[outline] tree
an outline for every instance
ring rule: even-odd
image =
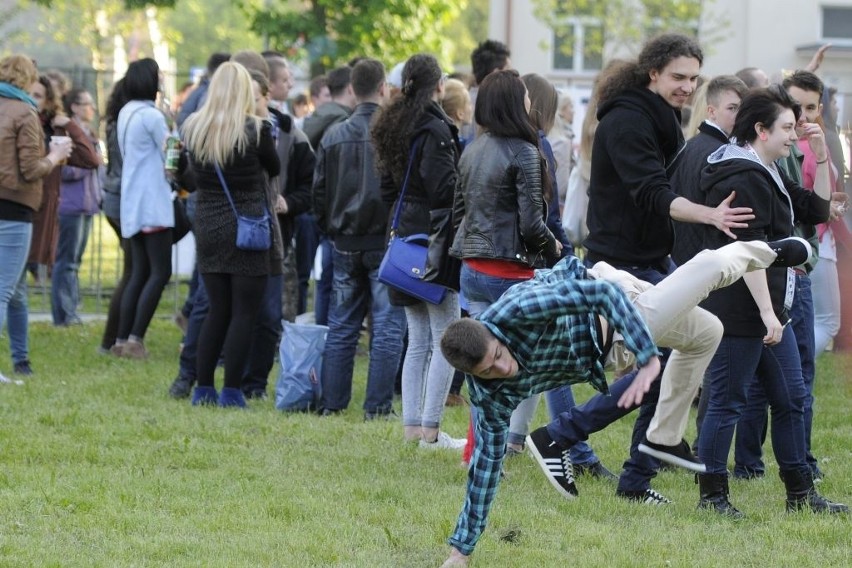
[[[357,56],[367,56],[379,59],[389,64],[404,60],[417,51],[434,53],[443,66],[453,62],[454,40],[447,33],[449,26],[467,5],[467,0],[391,0],[363,2],[352,2],[348,0],[305,0],[301,9],[289,7],[247,7],[251,17],[253,30],[267,38],[270,46],[283,52],[293,59],[306,58],[313,76]]]
[[[178,73],[183,75],[192,67],[203,67],[212,52],[234,52],[247,49],[261,50],[261,38],[256,34],[251,32],[249,17],[239,3],[232,0],[181,0],[161,20],[164,36],[172,48],[176,61]]]

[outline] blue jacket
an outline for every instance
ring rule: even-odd
[[[121,183],[120,216],[122,236],[128,239],[146,228],[174,227],[174,219],[171,186],[165,177],[164,144],[169,132],[165,117],[154,105],[153,101],[134,100],[126,104],[119,113],[117,128],[119,145],[123,160]]]

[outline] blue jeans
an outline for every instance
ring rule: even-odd
[[[92,223],[92,215],[64,214],[59,214],[59,233],[56,257],[52,273],[51,301],[53,325],[66,325],[79,319],[77,309],[80,300],[79,293],[79,270],[85,250]]]
[[[727,470],[727,459],[735,428],[744,408],[753,383],[758,382],[768,399],[771,408],[772,432],[772,446],[781,472],[807,468],[805,457],[804,403],[806,395],[795,334],[791,327],[786,327],[780,343],[770,347],[764,346],[761,337],[724,337],[708,370],[706,385],[709,390],[708,407],[700,433],[699,457],[707,467],[707,473],[725,474]]]
[[[355,354],[363,321],[369,307],[372,315],[372,334],[370,344],[370,357],[364,407],[365,412],[389,412],[392,408],[395,381],[399,368],[406,322],[403,308],[390,305],[387,287],[378,281],[378,269],[384,255],[382,250],[350,252],[335,249],[333,251],[333,283],[332,300],[329,312],[329,330],[325,347],[321,378],[322,392],[321,405],[323,409],[340,410],[347,408],[351,398]]]
[[[241,388],[245,394],[265,393],[267,387],[269,374],[273,366],[276,352],[282,333],[282,297],[283,275],[278,274],[268,276],[266,288],[260,310],[255,323],[251,346],[249,350],[245,372],[243,376]]]
[[[650,488],[650,481],[656,474],[660,466],[660,461],[651,456],[638,451],[638,445],[643,439],[649,427],[656,410],[657,394],[651,398],[646,397],[643,401],[633,429],[630,447],[630,457],[623,463],[623,470],[619,478],[618,490],[626,492],[644,491]],[[639,266],[611,263],[615,268],[625,271],[637,278],[655,285],[659,283],[675,269],[674,264],[667,258],[661,266]],[[596,408],[602,415],[599,419],[606,423],[610,423],[624,415],[623,410],[616,406],[618,398],[614,395],[597,403]],[[588,257],[585,262],[589,266],[594,264]],[[657,380],[654,387],[658,392],[660,380]]]
[[[4,326],[4,322],[10,302],[15,294],[24,271],[29,252],[32,233],[32,223],[0,220],[0,256],[3,260],[0,264],[0,331]]]
[[[11,352],[12,361],[16,364],[28,360],[28,296],[27,273],[24,268],[13,295],[8,304],[7,323]]]
[[[472,318],[476,316],[497,300],[507,290],[513,285],[524,280],[502,278],[489,275],[479,272],[463,264],[460,277],[461,289],[468,303],[468,310]],[[551,416],[557,415],[575,406],[572,392],[569,385],[546,393]],[[580,465],[589,465],[600,461],[590,446],[584,441],[580,441],[576,444],[571,446],[570,453],[572,461]],[[508,442],[523,445],[527,432],[516,432],[510,427]],[[520,421],[527,426],[523,429],[528,429],[528,417],[520,417]],[[535,406],[531,409],[534,414]]]
[[[806,274],[798,274],[796,280],[796,289],[792,306],[790,312],[791,324],[796,340],[801,363],[802,377],[806,391],[804,406],[804,419],[806,442],[806,461],[814,474],[818,471],[817,461],[811,452],[811,436],[813,417],[813,391],[815,375],[814,303],[810,277]],[[768,429],[768,399],[760,381],[753,381],[748,391],[746,404],[737,426],[735,438],[735,462],[734,475],[740,477],[766,473],[762,456],[762,447],[765,441]]]

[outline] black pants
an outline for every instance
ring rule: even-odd
[[[196,368],[198,385],[209,387],[214,386],[214,373],[220,353],[224,354],[225,366],[225,379],[224,386],[228,388],[240,388],[252,339],[252,332],[263,300],[268,278],[266,275],[254,277],[217,273],[206,273],[201,275],[209,297],[209,310],[202,326],[198,342]]]
[[[123,254],[123,263],[121,275],[114,291],[111,297],[101,345],[103,349],[109,349],[115,342],[118,335],[118,331],[120,318],[120,310],[123,293],[130,279],[132,268],[132,255],[130,254],[129,241],[125,239],[121,236],[120,224],[119,220],[115,218],[107,217],[107,221],[118,237]]]
[[[122,295],[118,339],[126,339],[131,335],[143,339],[159,302],[163,291],[171,276],[171,262],[172,230],[168,229],[152,233],[138,233],[129,239],[129,245],[132,267],[131,275]]]

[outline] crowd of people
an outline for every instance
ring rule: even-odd
[[[309,91],[291,99],[294,73],[285,57],[274,51],[211,54],[206,75],[169,113],[162,112],[161,71],[153,58],[134,61],[112,91],[104,113],[106,157],[101,155],[92,94],[39,73],[31,59],[18,54],[0,60],[0,129],[6,142],[0,160],[0,326],[7,320],[15,374],[32,374],[28,345],[27,278],[37,265],[51,266],[52,314],[56,326],[80,324],[78,273],[94,215],[101,210],[119,239],[124,261],[98,349],[107,356],[148,359],[144,339],[171,272],[171,250],[186,214],[196,240],[196,266],[186,303],[176,317],[184,332],[178,373],[168,392],[197,406],[246,407],[246,399],[265,399],[284,324],[308,309],[311,274],[321,264],[313,292],[314,322],[327,327],[317,413],[328,420],[350,407],[356,349],[365,328],[369,334],[364,420],[393,418],[395,386],[400,385],[402,439],[425,449],[463,450],[469,464],[466,494],[445,566],[465,566],[484,528],[506,457],[529,451],[560,496],[577,497],[576,476],[582,474],[615,483],[617,496],[643,505],[670,503],[649,484],[661,466],[676,465],[697,473],[699,508],[737,519],[745,515],[730,502],[728,456],[734,447],[734,476],[748,480],[766,475],[762,452],[768,422],[788,509],[840,514],[848,509],[821,496],[813,485],[825,476],[811,446],[815,361],[844,326],[839,276],[852,248],[844,218],[846,166],[836,127],[836,93],[816,76],[825,49],[805,68],[771,85],[766,73],[753,68],[704,80],[700,75],[703,53],[695,39],[666,33],[647,42],[636,59],[611,61],[596,79],[578,141],[572,129],[575,102],[544,77],[513,70],[507,46],[488,39],[471,54],[472,76],[448,76],[432,54],[415,54],[389,71],[376,59],[361,57],[311,80]],[[446,290],[434,304],[379,279],[389,239],[429,236],[428,254],[447,257],[438,274]],[[587,438],[634,410],[639,410],[626,460],[618,476],[602,464]],[[466,439],[441,429],[445,405],[457,394],[466,376],[472,422]],[[545,394],[551,423],[531,429],[541,392]],[[590,382],[599,393],[578,406],[571,385]],[[698,434],[694,450],[683,438],[694,401]],[[224,365],[224,384],[217,391],[214,374]]]

